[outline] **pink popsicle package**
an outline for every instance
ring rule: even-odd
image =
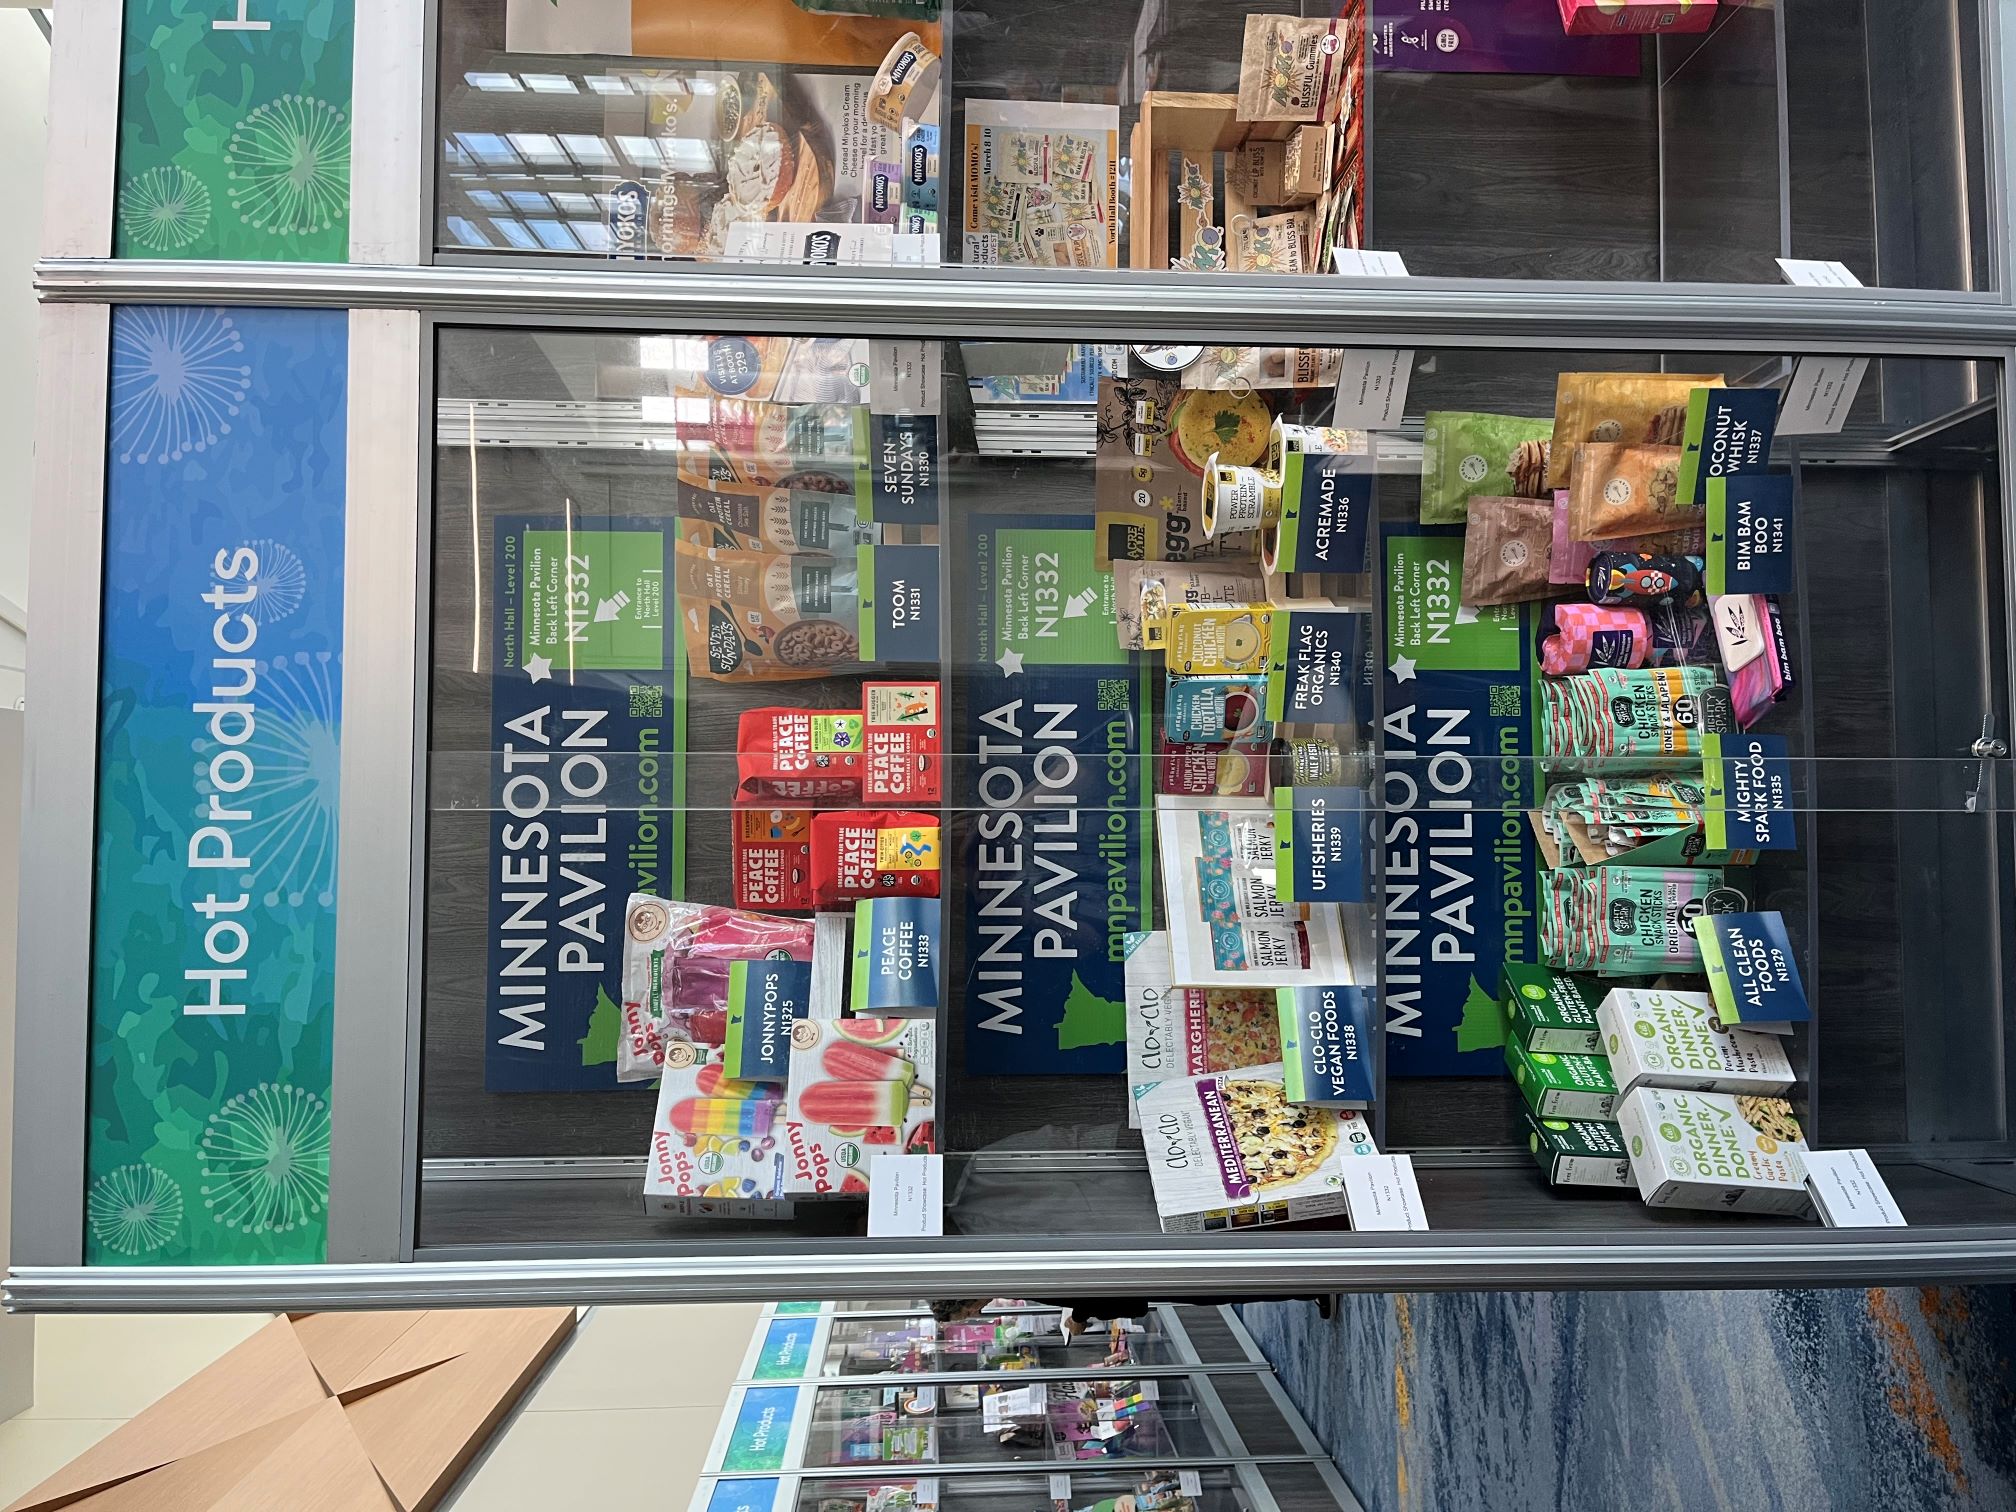
[[[678,1043],[718,1052],[725,1040],[728,964],[731,960],[784,959],[811,961],[813,932],[812,923],[710,905],[691,904],[633,892],[626,907],[617,1081],[647,1081],[659,1075],[669,1044]]]
[[[927,1153],[935,1149],[936,1031],[932,1020],[857,1018],[825,1021],[802,1019],[792,1025],[784,1125],[786,1152],[784,1187],[786,1194],[867,1195],[870,1164],[875,1153]]]

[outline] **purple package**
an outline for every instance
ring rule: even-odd
[[[863,221],[870,224],[896,224],[901,213],[903,186],[901,171],[899,164],[877,159],[865,164],[862,195]]]
[[[1571,37],[1564,34],[1556,0],[1373,0],[1370,33],[1376,68],[1407,71],[1502,73],[1635,77],[1640,73],[1639,37]]]
[[[1709,611],[1704,607],[1691,608],[1665,607],[1648,612],[1653,642],[1647,664],[1655,666],[1713,665],[1716,661],[1716,644]]]

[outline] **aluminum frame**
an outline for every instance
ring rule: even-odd
[[[378,803],[387,792],[411,796],[408,820],[424,826],[426,515],[433,330],[437,324],[683,325],[969,339],[1060,330],[1077,339],[1168,339],[1173,282],[1131,273],[1053,280],[1007,268],[912,271],[694,268],[646,273],[530,260],[488,265],[434,250],[433,5],[415,0],[358,0],[352,265],[121,262],[110,259],[122,23],[118,0],[81,0],[60,10],[54,40],[41,347],[42,424],[34,522],[37,595],[98,623],[110,304],[211,303],[353,308],[351,551],[373,519],[393,532],[395,560],[353,557],[352,592],[369,579],[376,635],[346,615],[343,866],[331,1254],[356,1263],[290,1268],[82,1268],[87,1011],[75,964],[89,959],[96,751],[97,640],[42,638],[30,663],[25,854],[37,857],[37,886],[23,895],[12,1306],[73,1311],[605,1300],[695,1300],[805,1293],[870,1297],[971,1287],[1150,1286],[1169,1295],[1220,1289],[1558,1287],[1568,1256],[1594,1287],[1661,1284],[1682,1275],[1730,1286],[2008,1278],[2016,1269],[2016,1230],[1907,1230],[1897,1237],[1708,1231],[1660,1242],[1561,1234],[1527,1245],[1469,1235],[1282,1244],[1248,1251],[1184,1240],[1104,1258],[1038,1241],[1009,1246],[939,1245],[906,1252],[719,1247],[639,1259],[412,1257],[417,1161],[418,944],[425,833],[401,837]],[[1285,299],[1279,281],[1228,276],[1181,282],[1182,328],[1217,342],[1407,340],[1418,345],[1690,348],[1976,357],[1999,364],[2002,394],[2016,377],[2016,153],[2016,0],[1983,6],[1989,242],[1997,288],[1984,293],[1438,280],[1312,280]],[[369,896],[368,856],[386,864],[402,849],[412,887]],[[2016,498],[2016,419],[2000,406],[2002,505]],[[411,436],[411,458],[359,456],[380,420]],[[2004,530],[2005,572],[2016,585],[2016,532]],[[405,1026],[397,1051],[364,1040]],[[367,475],[392,489],[374,502],[360,486]],[[405,729],[409,745],[371,747]],[[2016,685],[2016,624],[2007,644]]]
[[[420,309],[474,321],[614,321],[684,328],[978,340],[1028,337],[1032,329],[1056,339],[1123,342],[1168,338],[1173,322],[1188,338],[1238,344],[1317,341],[1329,345],[1405,339],[1411,346],[1531,346],[1992,357],[2016,341],[2016,309],[1996,295],[1679,284],[1549,284],[1502,280],[1414,279],[1317,279],[1285,292],[1278,279],[1227,274],[1205,279],[1093,270],[1062,280],[1017,268],[825,269],[696,265],[672,271],[638,272],[604,266],[474,265],[443,259],[430,266],[131,262],[105,258],[62,258],[38,262],[35,285],[45,302],[176,303]],[[1172,296],[1181,292],[1181,315],[1172,317]]]

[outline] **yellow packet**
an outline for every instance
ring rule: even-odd
[[[1575,447],[1583,443],[1681,445],[1684,433],[1686,407],[1693,388],[1728,386],[1722,374],[1661,374],[1584,372],[1559,374],[1548,479],[1550,488],[1570,487]]]

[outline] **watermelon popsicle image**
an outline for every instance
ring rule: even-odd
[[[910,1108],[910,1081],[885,1079],[879,1080],[833,1080],[816,1082],[802,1089],[798,1099],[799,1113],[807,1120],[835,1128],[900,1127]]]
[[[844,1039],[836,1039],[822,1049],[820,1060],[827,1077],[841,1081],[893,1081],[909,1085],[917,1079],[917,1069],[905,1056]]]

